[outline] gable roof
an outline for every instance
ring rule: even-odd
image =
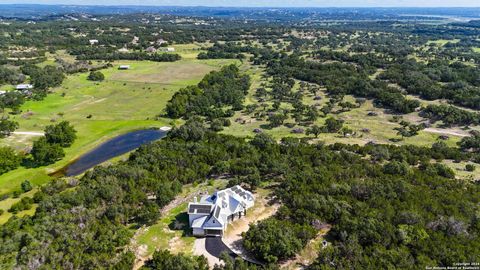
[[[253,206],[254,200],[252,193],[237,185],[233,187],[218,191],[206,198],[202,198],[199,203],[189,203],[188,208],[188,214],[193,214],[209,216],[209,218],[200,217],[202,221],[197,222],[197,218],[192,224],[192,226],[201,226],[197,224],[203,224],[202,227],[217,227],[221,226],[224,227],[228,222],[228,217],[234,214],[241,212],[250,207]]]

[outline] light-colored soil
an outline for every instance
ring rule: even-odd
[[[281,269],[293,270],[302,269],[313,263],[318,256],[319,251],[323,245],[324,236],[330,231],[331,227],[332,226],[328,226],[327,228],[321,229],[315,238],[309,241],[302,251],[297,254],[296,257],[281,263]]]
[[[20,131],[15,131],[17,132],[12,132],[13,134],[18,135],[37,136],[42,136],[45,134],[42,132],[36,132]]]
[[[432,133],[447,135],[462,137],[467,137],[469,136],[468,131],[466,131],[458,129],[450,129],[432,128],[426,128],[424,131]]]
[[[276,203],[271,204],[270,192],[266,190],[259,190],[255,195],[255,206],[248,210],[246,216],[234,221],[228,225],[228,227],[223,237],[223,242],[234,252],[238,255],[245,259],[252,261],[255,261],[247,255],[243,247],[242,240],[242,233],[247,232],[251,224],[255,224],[257,222],[265,219],[274,215],[277,211],[280,205]]]

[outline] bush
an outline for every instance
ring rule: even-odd
[[[42,137],[34,142],[31,152],[34,162],[38,165],[48,165],[53,163],[63,158],[65,154],[62,148],[59,144],[52,144],[48,143],[46,137]]]
[[[12,148],[8,147],[0,147],[0,174],[2,174],[11,170],[15,169],[19,166],[21,162],[21,158]]]
[[[30,182],[27,180],[23,181],[21,184],[21,188],[23,192],[27,192],[32,190],[32,186]]]
[[[383,167],[383,169],[384,173],[389,174],[396,175],[394,174],[404,175],[408,173],[409,169],[408,164],[404,162],[392,161],[393,162],[386,163]]]
[[[33,196],[33,201],[36,203],[38,203],[42,201],[46,198],[46,194],[42,191],[40,191],[36,192]]]
[[[244,237],[244,247],[258,258],[270,263],[274,263],[280,260],[293,257],[306,243],[310,239],[314,237],[315,231],[312,227],[304,225],[294,224],[288,221],[282,221],[271,218],[260,222],[256,225],[252,225]]]
[[[0,138],[3,138],[8,136],[14,131],[17,129],[19,125],[18,122],[14,121],[8,120],[8,118],[2,118],[4,119],[0,119]]]
[[[155,251],[153,255],[152,259],[148,260],[142,268],[144,270],[150,269],[155,270],[192,270],[205,270],[209,269],[208,264],[206,258],[202,256],[198,257],[192,257],[185,255],[181,253],[176,255],[172,254],[167,250],[160,251]]]
[[[211,122],[210,127],[210,129],[216,132],[222,131],[223,129],[223,121],[220,119],[215,119]]]
[[[8,212],[15,214],[21,211],[31,209],[33,203],[33,199],[29,197],[24,197],[18,202],[12,205]]]
[[[45,128],[45,135],[46,141],[50,144],[58,144],[63,147],[67,147],[71,145],[75,141],[76,137],[76,131],[72,125],[67,121],[63,121],[55,125],[50,125]]]
[[[476,169],[475,165],[471,164],[467,164],[465,167],[466,170],[470,172],[476,171],[474,170]]]
[[[95,81],[103,81],[105,78],[104,74],[102,72],[98,71],[91,71],[87,78],[88,80]]]

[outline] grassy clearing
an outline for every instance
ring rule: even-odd
[[[427,45],[434,44],[438,45],[442,47],[448,43],[457,43],[461,40],[457,39],[450,40],[444,39],[440,39],[438,40],[431,40],[427,42]]]
[[[471,162],[458,162],[458,163],[451,160],[446,160],[441,163],[443,163],[447,165],[452,169],[453,169],[457,177],[457,178],[462,179],[470,180],[472,181],[476,181],[480,180],[480,169],[479,165]],[[475,166],[476,167],[474,171],[472,172],[467,171],[465,167],[468,163]]]
[[[146,61],[123,61],[114,63],[114,67],[103,71],[106,77],[105,81],[99,83],[88,81],[86,73],[68,76],[61,87],[55,88],[43,101],[29,101],[24,104],[20,115],[12,115],[11,118],[20,124],[18,131],[41,132],[45,126],[63,120],[70,121],[76,128],[78,138],[71,147],[65,149],[66,155],[64,159],[50,166],[35,168],[27,168],[23,167],[0,176],[0,194],[10,193],[20,188],[20,183],[27,179],[35,185],[40,185],[50,180],[49,174],[61,168],[88,151],[105,141],[113,137],[132,130],[178,124],[170,119],[155,119],[163,110],[167,102],[175,92],[181,88],[198,82],[206,73],[219,68],[227,64],[237,62],[236,60],[208,60],[184,59],[178,62],[168,63],[162,63]],[[9,145],[21,151],[28,150],[36,136],[24,135],[15,135],[0,141],[0,145]],[[120,64],[130,64],[132,69],[121,71],[116,68]]]
[[[372,141],[378,143],[383,143],[387,144],[392,143],[389,139],[396,138],[400,138],[395,129],[393,128],[401,126],[397,123],[390,122],[393,116],[383,109],[375,107],[370,99],[369,100],[359,107],[346,112],[335,114],[333,116],[344,120],[346,126],[352,129],[356,132],[355,136],[344,137],[339,134],[321,134],[318,139],[329,144],[338,142],[350,144],[357,144],[362,145]],[[306,131],[308,127],[296,125],[294,119],[288,118],[282,126],[270,129],[266,119],[260,120],[255,119],[252,115],[245,114],[244,112],[237,112],[231,119],[232,125],[224,129],[223,133],[242,137],[255,136],[254,129],[260,129],[277,139],[285,137],[294,137],[298,138],[305,137],[305,134],[296,134],[292,133],[292,129],[300,128]],[[244,63],[243,68],[252,78],[252,85],[246,98],[245,104],[260,104],[254,96],[255,90],[261,86],[263,69]],[[435,142],[440,134],[426,131],[422,131],[416,136],[405,139],[395,144],[430,145]],[[325,105],[329,99],[323,90],[315,95],[309,93],[305,93],[303,103],[307,105],[313,105],[318,104],[321,106]],[[418,116],[418,113],[413,113],[402,116],[412,123],[418,123],[424,119]],[[453,147],[459,141],[461,137],[457,136],[451,136],[451,139],[446,142]],[[319,125],[323,125],[326,118],[319,118],[315,124]],[[352,96],[346,96],[344,99],[353,103],[356,99]],[[287,103],[282,103],[281,108],[291,109],[291,105]],[[271,107],[272,103],[268,101],[264,103],[268,105],[267,110]],[[314,96],[320,96],[322,100],[314,100]],[[376,116],[367,116],[370,112],[375,112]],[[289,123],[295,126],[292,128],[286,127]],[[295,92],[298,85],[298,83],[294,89]],[[363,132],[366,128],[369,132]],[[261,111],[261,107],[256,110]],[[239,119],[243,121],[235,121]]]
[[[14,215],[7,210],[15,203],[19,201],[24,197],[33,197],[33,194],[37,191],[36,189],[32,189],[32,190],[26,193],[20,194],[22,195],[17,198],[11,198],[11,197],[4,200],[0,201],[0,209],[5,211],[4,212],[0,217],[0,224],[2,224],[6,222],[9,218],[13,216]],[[37,206],[34,204],[32,208],[29,210],[23,211],[18,213],[17,216],[21,217],[27,215],[31,215],[34,213]]]

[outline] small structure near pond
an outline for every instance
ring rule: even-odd
[[[229,222],[246,215],[246,211],[254,205],[254,198],[252,193],[237,185],[233,187],[218,191],[209,196],[207,195],[202,197],[199,202],[195,197],[194,202],[188,203],[189,224],[193,231],[193,236],[222,236]]]

